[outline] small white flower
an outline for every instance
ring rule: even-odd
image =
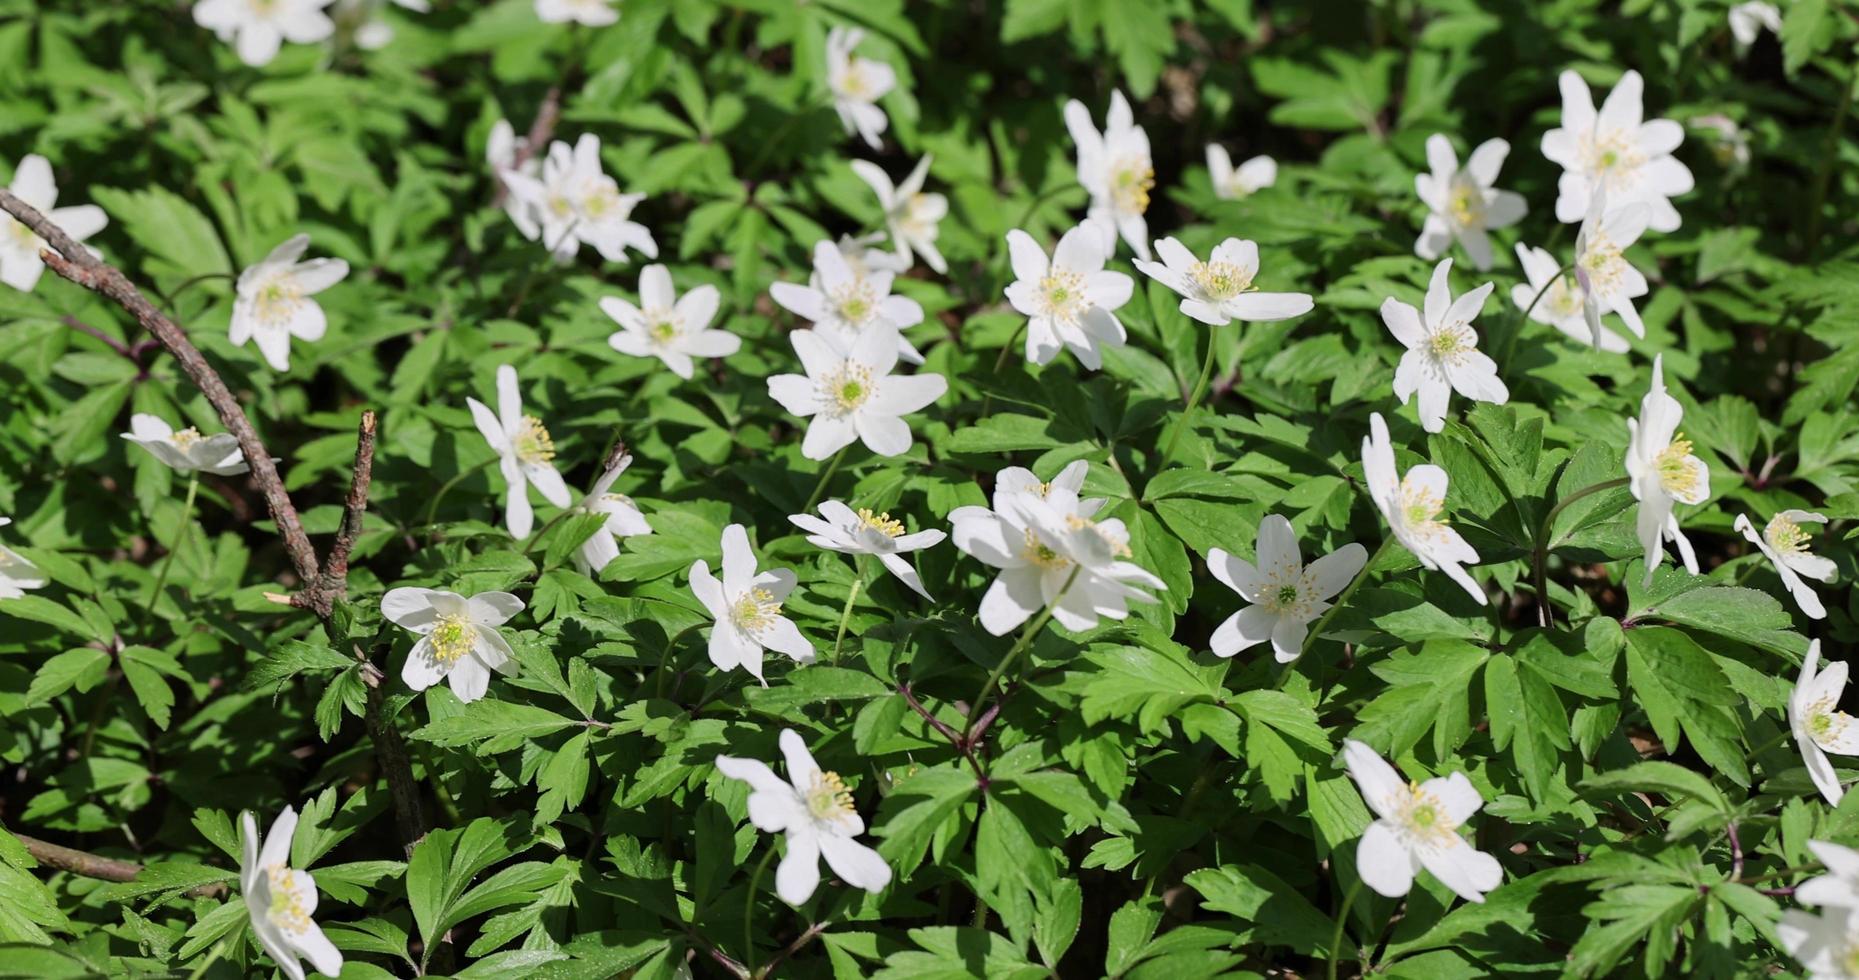
[[[357,47],[366,50],[379,50],[391,42],[395,36],[391,24],[381,15],[386,5],[386,0],[337,0],[334,10],[334,19],[339,29],[348,33]],[[430,11],[429,0],[390,0],[393,4],[412,11],[422,13]]]
[[[1588,324],[1596,346],[1602,344],[1601,316],[1606,312],[1615,312],[1637,337],[1645,337],[1644,324],[1632,300],[1648,292],[1649,286],[1643,275],[1626,260],[1623,254],[1644,232],[1649,211],[1643,204],[1632,204],[1610,209],[1605,195],[1598,193],[1593,197],[1590,213],[1581,226],[1576,240],[1574,271],[1582,290],[1584,318]]]
[[[1250,158],[1237,168],[1233,166],[1227,150],[1219,144],[1209,144],[1206,148],[1206,161],[1215,195],[1222,200],[1243,198],[1275,184],[1277,173],[1277,164],[1271,157],[1262,155]]]
[[[817,331],[840,352],[849,351],[862,333],[871,326],[886,325],[896,332],[923,321],[923,309],[916,301],[890,293],[896,274],[889,268],[868,262],[861,268],[848,260],[843,246],[824,239],[814,244],[813,269],[808,286],[778,281],[770,286],[770,296],[777,304],[812,323]],[[924,358],[899,332],[897,354],[909,363],[922,364]]]
[[[875,555],[889,571],[911,589],[926,599],[931,599],[918,574],[904,554],[934,546],[945,539],[946,533],[936,529],[906,534],[904,524],[887,513],[874,514],[869,508],[856,511],[838,500],[826,500],[819,505],[820,518],[809,514],[790,515],[789,521],[809,534],[806,540],[818,547],[841,553]]]
[[[1452,390],[1473,400],[1502,404],[1508,402],[1508,389],[1499,377],[1494,360],[1477,349],[1478,336],[1471,326],[1495,286],[1488,282],[1454,300],[1449,287],[1450,259],[1440,260],[1432,275],[1422,311],[1392,297],[1385,298],[1379,313],[1391,333],[1407,348],[1397,368],[1392,389],[1404,406],[1418,392],[1418,413],[1425,431],[1442,432]]]
[[[503,191],[503,208],[525,237],[533,240],[538,236],[541,220],[536,200],[517,193],[509,186],[506,175],[513,172],[532,181],[540,179],[542,162],[530,149],[526,137],[517,135],[509,120],[499,119],[488,133],[485,155],[486,161]]]
[[[513,537],[526,538],[533,526],[533,510],[528,497],[528,487],[533,484],[548,502],[558,507],[568,507],[571,498],[564,481],[552,462],[555,452],[553,441],[540,419],[523,413],[517,375],[514,366],[506,364],[497,368],[498,411],[494,413],[475,398],[467,397],[467,403],[479,431],[499,457],[500,469],[507,485],[506,526]]]
[[[1349,543],[1305,567],[1291,522],[1274,513],[1263,518],[1257,533],[1256,566],[1217,547],[1208,553],[1208,567],[1216,578],[1251,603],[1219,624],[1209,643],[1214,654],[1226,658],[1269,639],[1277,663],[1291,663],[1300,656],[1309,624],[1331,607],[1328,600],[1338,594],[1364,567],[1368,554],[1361,544]]]
[[[1493,256],[1487,230],[1507,227],[1519,221],[1528,211],[1524,199],[1514,192],[1497,190],[1493,186],[1510,147],[1503,139],[1490,139],[1475,149],[1462,169],[1448,137],[1434,133],[1425,144],[1431,174],[1416,175],[1416,192],[1430,212],[1415,246],[1416,254],[1430,261],[1438,258],[1456,237],[1478,270],[1489,270]]]
[[[1676,429],[1682,420],[1682,407],[1665,389],[1662,374],[1662,354],[1655,357],[1652,384],[1642,402],[1639,419],[1627,419],[1630,439],[1625,461],[1633,496],[1638,500],[1637,533],[1645,553],[1644,581],[1650,585],[1654,570],[1663,558],[1662,540],[1674,541],[1686,570],[1695,575],[1698,569],[1693,549],[1681,529],[1674,511],[1674,503],[1701,504],[1709,497],[1709,467],[1692,452],[1692,443]]]
[[[1514,303],[1519,310],[1528,310],[1530,320],[1552,326],[1573,340],[1613,354],[1629,350],[1628,342],[1613,330],[1602,327],[1597,335],[1587,322],[1585,310],[1585,292],[1576,276],[1561,274],[1562,267],[1548,251],[1519,244],[1515,247],[1517,256],[1528,282],[1514,285],[1511,294]]]
[[[1837,567],[1830,559],[1809,553],[1809,534],[1801,525],[1805,523],[1825,524],[1828,519],[1822,514],[1796,509],[1788,509],[1779,513],[1758,533],[1747,515],[1739,515],[1734,525],[1772,563],[1783,583],[1805,614],[1814,619],[1824,619],[1827,611],[1814,590],[1803,581],[1803,576],[1830,583],[1837,575]]]
[[[877,894],[890,883],[892,871],[875,850],[853,839],[866,830],[849,791],[837,773],[821,770],[798,733],[784,728],[778,740],[787,765],[788,780],[781,780],[767,765],[757,760],[718,755],[714,762],[722,775],[749,783],[748,815],[752,824],[766,833],[785,833],[786,849],[776,873],[776,893],[790,905],[799,906],[810,898],[819,884],[819,862],[822,856],[833,873],[849,885]]]
[[[781,604],[797,583],[794,572],[783,568],[758,573],[757,562],[743,525],[731,524],[722,531],[722,581],[713,576],[706,561],[698,559],[689,571],[691,591],[715,620],[708,643],[708,655],[714,666],[727,671],[739,666],[766,686],[763,676],[764,649],[773,650],[804,664],[815,661],[814,646],[782,612]]]
[[[1848,678],[1848,665],[1844,662],[1830,662],[1824,671],[1819,671],[1820,642],[1817,638],[1810,645],[1788,704],[1789,725],[1811,779],[1830,805],[1838,806],[1843,796],[1841,781],[1826,754],[1859,755],[1859,720],[1837,709]]]
[[[716,287],[705,283],[688,291],[681,299],[676,294],[667,267],[655,264],[642,269],[639,286],[640,307],[618,297],[603,297],[598,306],[624,329],[609,336],[609,345],[621,353],[639,357],[654,356],[685,380],[693,376],[693,357],[718,358],[735,354],[741,347],[741,339],[728,331],[707,329],[717,312],[721,298]]]
[[[1441,570],[1482,605],[1487,602],[1484,591],[1462,565],[1479,563],[1479,555],[1442,517],[1450,479],[1443,469],[1433,464],[1416,465],[1400,476],[1386,424],[1380,413],[1371,414],[1371,435],[1362,441],[1362,460],[1368,492],[1396,537],[1427,569]]]
[[[82,241],[102,230],[109,222],[103,210],[94,204],[56,208],[58,190],[50,164],[43,156],[32,154],[23,158],[16,169],[9,189],[15,196],[41,213],[75,240]],[[23,292],[31,292],[43,271],[42,250],[49,247],[45,241],[10,214],[0,211],[0,282]]]
[[[560,262],[570,260],[584,243],[593,246],[605,260],[626,262],[628,247],[656,259],[657,247],[648,229],[629,219],[633,210],[644,198],[643,194],[620,194],[617,183],[602,170],[599,137],[584,133],[573,147],[562,141],[552,142],[538,178],[511,169],[500,174],[510,193],[523,199],[525,207],[510,214],[522,233],[532,240],[540,240]]]
[[[1581,220],[1589,212],[1591,198],[1603,192],[1619,206],[1640,202],[1649,208],[1648,222],[1654,231],[1669,232],[1678,229],[1682,220],[1668,198],[1692,191],[1695,182],[1689,169],[1671,155],[1684,139],[1683,127],[1669,119],[1643,120],[1642,79],[1637,71],[1626,71],[1597,114],[1587,84],[1573,71],[1564,71],[1559,78],[1563,104],[1561,126],[1544,133],[1541,145],[1544,156],[1563,167],[1556,207],[1557,220],[1567,223]]]
[[[1170,237],[1155,241],[1155,250],[1162,260],[1159,264],[1142,257],[1133,262],[1137,269],[1184,297],[1179,306],[1181,313],[1209,325],[1223,325],[1235,320],[1266,322],[1286,319],[1310,312],[1315,302],[1309,294],[1260,292],[1253,284],[1260,268],[1257,244],[1249,240],[1228,238],[1215,247],[1208,262],[1201,262],[1175,238]]]
[[[940,274],[947,272],[947,265],[936,244],[939,234],[939,223],[948,213],[947,198],[941,194],[922,191],[932,158],[926,154],[902,183],[894,187],[883,169],[867,161],[854,159],[850,165],[856,175],[872,189],[878,198],[895,252],[902,266],[893,270],[900,274],[910,268],[916,255],[921,255],[927,265]]]
[[[826,60],[827,78],[836,111],[847,134],[857,133],[873,151],[881,148],[880,134],[884,132],[888,123],[886,115],[875,103],[891,91],[897,81],[894,69],[888,64],[859,57],[855,51],[866,35],[862,29],[837,26],[829,31],[826,43]]]
[[[1818,915],[1799,909],[1787,909],[1775,926],[1776,935],[1783,949],[1800,962],[1809,980],[1852,980],[1859,975],[1859,909],[1833,905]]]
[[[615,464],[599,476],[586,496],[576,508],[584,513],[606,515],[606,525],[581,545],[574,558],[575,564],[585,574],[596,575],[619,555],[618,540],[626,537],[652,534],[652,529],[637,505],[627,495],[611,492],[612,485],[632,462],[630,453],[621,456]]]
[[[898,356],[898,334],[889,323],[879,322],[866,327],[854,340],[849,351],[841,352],[820,333],[810,330],[795,330],[789,337],[806,373],[777,375],[768,379],[769,394],[789,413],[811,419],[801,449],[807,459],[824,460],[855,441],[862,441],[868,449],[879,456],[896,456],[910,450],[912,434],[902,416],[927,408],[947,391],[947,381],[941,374],[892,375]]]
[[[467,598],[455,593],[421,588],[403,587],[390,590],[382,597],[381,612],[386,619],[420,636],[403,666],[401,678],[413,691],[422,691],[444,679],[461,702],[470,703],[485,696],[492,670],[510,675],[517,673],[513,652],[497,628],[523,610],[524,602],[516,596],[505,592],[482,592]]]
[[[1806,842],[1807,848],[1820,860],[1830,873],[1803,882],[1794,889],[1794,899],[1806,905],[1825,906],[1859,910],[1859,851],[1836,843],[1811,839]]]
[[[1739,49],[1746,49],[1754,44],[1761,30],[1766,29],[1779,36],[1782,29],[1781,13],[1775,5],[1761,0],[1734,4],[1728,11],[1729,28]]]
[[[1486,893],[1501,885],[1504,871],[1496,858],[1472,847],[1458,829],[1484,806],[1481,796],[1462,771],[1416,783],[1407,781],[1367,744],[1346,738],[1342,753],[1347,770],[1376,816],[1357,845],[1357,868],[1362,881],[1383,897],[1406,897],[1419,870],[1427,870],[1451,891],[1470,902],[1483,903]]]
[[[42,588],[47,581],[42,571],[27,558],[0,544],[0,600],[23,597],[25,590]],[[11,518],[0,517],[0,528],[12,523]]]
[[[874,271],[890,272],[894,276],[901,275],[910,269],[911,258],[877,247],[886,240],[886,232],[872,232],[858,236],[844,234],[834,243],[855,277],[862,278]]]
[[[1025,357],[1034,364],[1048,364],[1062,348],[1069,348],[1084,367],[1096,371],[1102,364],[1101,347],[1123,347],[1127,334],[1114,312],[1130,300],[1134,282],[1127,274],[1103,269],[1110,250],[1100,235],[1088,226],[1081,225],[1068,231],[1059,241],[1051,260],[1029,234],[1017,228],[1006,233],[1015,282],[1006,287],[1006,296],[1015,309],[1029,317]]]
[[[253,934],[288,979],[303,980],[305,974],[299,957],[307,958],[316,972],[332,978],[343,972],[344,958],[312,918],[318,903],[315,881],[310,873],[288,867],[298,817],[293,807],[285,807],[261,841],[255,816],[250,810],[241,812],[241,890]]]
[[[229,433],[217,433],[211,436],[202,436],[193,426],[177,432],[158,416],[138,413],[131,417],[131,431],[121,436],[141,446],[166,465],[181,473],[203,472],[224,476],[246,473],[248,468],[235,436]]]
[[[335,25],[323,11],[334,0],[200,0],[193,7],[193,18],[198,25],[214,32],[220,41],[234,44],[237,55],[245,64],[255,67],[265,66],[276,57],[283,41],[305,44],[323,41],[334,33]]]
[[[1105,238],[1106,251],[1113,250],[1115,237],[1119,234],[1135,255],[1145,260],[1151,257],[1145,216],[1155,182],[1149,140],[1143,128],[1134,125],[1132,110],[1120,90],[1113,92],[1104,132],[1097,131],[1089,109],[1076,99],[1066,102],[1063,118],[1076,146],[1078,181],[1091,197],[1087,218]]]
[[[277,371],[288,371],[291,337],[314,343],[323,337],[328,323],[322,308],[311,297],[345,278],[350,268],[344,259],[319,259],[298,262],[311,241],[307,234],[298,234],[280,244],[264,259],[243,271],[238,280],[228,339],[237,347],[254,340],[267,362]]]
[[[613,0],[535,0],[535,12],[539,20],[546,23],[560,23],[571,22],[590,27],[600,27],[616,23],[620,15],[612,6]]]
[[[1710,131],[1713,138],[1709,148],[1720,164],[1733,172],[1739,172],[1747,168],[1751,158],[1751,152],[1747,133],[1732,119],[1726,115],[1714,113],[1690,118],[1688,122],[1693,127]]]

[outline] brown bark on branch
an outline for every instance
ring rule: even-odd
[[[14,837],[24,845],[31,856],[41,865],[85,877],[119,883],[132,882],[143,869],[142,864],[110,858],[48,842],[22,833],[14,832]],[[191,897],[212,897],[222,894],[227,890],[225,884],[215,883],[194,887],[185,893]]]
[[[551,139],[561,111],[561,86],[552,86],[547,92],[525,137],[524,145],[516,148],[513,154],[510,169],[519,170],[530,160],[545,152],[545,144]],[[501,206],[508,195],[508,189],[499,178],[492,199],[492,206]]]

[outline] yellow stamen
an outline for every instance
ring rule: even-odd
[[[441,616],[429,635],[432,658],[441,665],[449,666],[454,664],[474,648],[477,637],[477,627],[464,615]]]
[[[1697,460],[1692,455],[1693,444],[1679,433],[1670,444],[1655,457],[1654,465],[1663,489],[1675,496],[1688,496],[1694,491],[1700,475]]]
[[[839,775],[831,771],[821,771],[816,774],[805,796],[809,812],[817,820],[826,821],[839,819],[856,812],[850,792]]]
[[[1145,213],[1150,202],[1150,193],[1155,184],[1154,172],[1147,160],[1127,161],[1114,172],[1110,190],[1113,201],[1119,211],[1137,215]]]
[[[542,422],[536,416],[525,416],[519,429],[512,440],[515,453],[522,461],[530,463],[547,462],[555,457],[555,449],[551,437]]]
[[[1804,553],[1808,550],[1809,534],[1800,524],[1782,515],[1778,515],[1765,526],[1764,536],[1772,548],[1781,554]]]
[[[757,588],[743,592],[730,607],[730,617],[733,623],[744,632],[753,635],[772,624],[781,615],[782,607],[768,590]]]
[[[266,916],[274,925],[292,934],[301,934],[311,926],[311,919],[302,895],[296,885],[295,877],[289,868],[281,865],[272,865],[266,869],[269,882],[269,903]]]
[[[1239,267],[1229,263],[1215,261],[1206,263],[1198,262],[1189,269],[1189,277],[1206,298],[1215,301],[1230,299],[1252,289],[1252,277]]]
[[[861,527],[877,531],[888,537],[895,538],[904,534],[905,528],[902,522],[891,518],[888,512],[875,515],[869,508],[861,508],[857,513]]]

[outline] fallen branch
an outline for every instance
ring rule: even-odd
[[[22,833],[14,832],[14,836],[24,845],[30,855],[41,865],[85,877],[112,882],[124,883],[133,881],[143,869],[141,864],[115,859],[51,843]],[[222,883],[212,883],[191,888],[185,893],[191,897],[210,897],[225,893],[227,887]]]

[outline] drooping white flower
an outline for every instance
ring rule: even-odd
[[[1776,935],[1783,949],[1800,962],[1809,980],[1852,980],[1859,975],[1859,908],[1831,905],[1818,915],[1799,909],[1787,909],[1775,926]]]
[[[948,390],[946,379],[939,374],[892,375],[898,356],[899,335],[888,322],[876,322],[863,329],[844,353],[814,330],[795,330],[789,337],[806,374],[784,374],[768,378],[769,394],[790,413],[810,420],[801,451],[807,459],[824,460],[857,440],[879,456],[896,456],[908,451],[913,441],[910,429],[902,416],[927,408]]]
[[[487,138],[485,158],[502,191],[502,207],[524,236],[533,240],[539,235],[541,217],[538,211],[539,200],[515,192],[505,178],[507,174],[514,172],[532,181],[539,180],[542,162],[529,146],[526,137],[518,135],[508,120],[500,119],[492,126]]]
[[[810,898],[820,882],[819,863],[822,856],[833,873],[849,885],[877,894],[890,883],[892,871],[875,850],[853,839],[865,831],[865,825],[843,780],[834,772],[821,770],[797,732],[784,728],[778,740],[788,769],[788,780],[781,780],[767,765],[757,760],[718,755],[714,763],[724,776],[749,783],[748,813],[751,823],[766,833],[785,833],[786,849],[776,873],[776,892],[787,904],[799,906]]]
[[[814,265],[808,286],[778,281],[770,286],[770,296],[777,304],[812,323],[816,331],[838,351],[850,351],[859,336],[871,326],[888,325],[897,335],[898,355],[911,364],[922,364],[924,356],[900,334],[903,328],[922,322],[925,314],[917,301],[890,293],[896,275],[891,269],[871,264],[862,269],[854,266],[846,257],[843,247],[825,239],[816,243],[813,250]]]
[[[262,67],[274,59],[284,41],[301,44],[318,43],[334,34],[335,24],[323,11],[334,0],[200,0],[193,6],[193,18],[198,25],[214,32],[220,41],[233,44],[238,57],[249,66]]]
[[[1287,319],[1309,312],[1315,304],[1308,294],[1259,292],[1253,284],[1260,267],[1256,242],[1229,237],[1215,247],[1208,262],[1201,262],[1179,241],[1171,237],[1155,241],[1155,250],[1162,260],[1158,263],[1141,257],[1133,262],[1137,269],[1181,295],[1180,311],[1195,320],[1212,325],[1223,325],[1235,320],[1263,322]]]
[[[96,205],[56,207],[58,190],[49,161],[37,154],[29,154],[20,161],[9,187],[11,193],[40,212],[72,238],[81,242],[103,229],[109,223],[106,214]],[[43,239],[8,213],[0,211],[0,282],[20,291],[31,292],[45,268],[40,253],[49,246]]]
[[[901,261],[901,267],[893,270],[900,273],[910,268],[916,255],[921,255],[927,265],[940,274],[947,272],[947,265],[936,244],[939,234],[939,223],[948,213],[947,198],[942,194],[922,191],[933,158],[926,154],[901,184],[894,186],[883,169],[867,161],[854,159],[850,165],[856,175],[868,185],[878,197],[894,250]]]
[[[1476,268],[1483,272],[1491,267],[1493,254],[1487,230],[1507,227],[1516,223],[1528,212],[1522,195],[1493,188],[1510,146],[1504,139],[1490,139],[1476,148],[1462,169],[1448,137],[1434,133],[1425,144],[1431,174],[1416,175],[1416,191],[1430,212],[1415,246],[1416,254],[1430,261],[1438,258],[1455,238],[1459,241]]]
[[[1639,418],[1627,420],[1630,439],[1625,459],[1632,494],[1639,502],[1637,533],[1645,553],[1644,581],[1650,585],[1654,570],[1663,558],[1662,540],[1675,543],[1686,570],[1695,575],[1698,569],[1694,551],[1682,531],[1674,511],[1674,503],[1701,504],[1709,497],[1709,466],[1692,453],[1692,443],[1677,431],[1684,409],[1666,390],[1662,375],[1662,355],[1656,355],[1651,386],[1642,401]]]
[[[303,980],[305,974],[299,958],[307,958],[316,972],[332,978],[342,973],[344,958],[312,918],[319,900],[313,875],[288,866],[298,816],[293,807],[285,807],[261,841],[255,816],[250,810],[241,812],[241,890],[254,936],[288,979]]]
[[[1681,218],[1669,198],[1692,191],[1695,182],[1689,169],[1671,155],[1684,139],[1683,127],[1669,119],[1643,120],[1642,79],[1638,71],[1627,70],[1596,113],[1588,86],[1572,69],[1559,76],[1563,105],[1561,126],[1545,133],[1540,146],[1545,157],[1565,168],[1558,185],[1557,220],[1567,223],[1579,221],[1589,213],[1591,197],[1602,192],[1618,206],[1642,202],[1649,208],[1648,222],[1654,231],[1671,232],[1680,227]]]
[[[506,363],[497,368],[498,409],[495,413],[474,398],[467,397],[467,403],[479,431],[499,457],[500,470],[507,484],[506,525],[512,537],[526,538],[533,526],[533,510],[528,497],[528,487],[534,485],[548,502],[558,507],[568,507],[571,499],[565,483],[553,463],[555,448],[548,431],[539,418],[523,413],[516,369]]]
[[[1475,549],[1441,518],[1449,485],[1447,472],[1433,464],[1421,464],[1410,468],[1404,476],[1397,472],[1395,458],[1385,421],[1379,413],[1370,415],[1371,434],[1362,441],[1362,457],[1365,480],[1371,497],[1397,539],[1427,568],[1442,571],[1482,605],[1487,602],[1484,591],[1462,565],[1479,563],[1480,558]]]
[[[620,15],[613,5],[614,0],[535,0],[535,11],[538,19],[546,23],[564,23],[571,22],[590,27],[600,27],[616,23]]]
[[[1418,412],[1425,431],[1441,432],[1453,390],[1472,400],[1503,404],[1508,401],[1508,389],[1498,376],[1495,361],[1477,349],[1478,336],[1471,326],[1495,286],[1488,282],[1454,299],[1449,290],[1450,258],[1436,264],[1424,302],[1424,311],[1388,296],[1380,308],[1381,317],[1391,333],[1408,349],[1397,366],[1392,389],[1404,406],[1418,392]]]
[[[1824,619],[1827,611],[1815,591],[1803,581],[1803,576],[1830,583],[1837,574],[1837,566],[1830,559],[1809,553],[1809,534],[1801,525],[1805,523],[1825,524],[1828,519],[1822,514],[1796,509],[1788,509],[1780,512],[1758,533],[1747,515],[1739,515],[1733,526],[1771,562],[1785,586],[1806,615],[1815,619]]]
[[[1091,197],[1087,218],[1104,235],[1107,252],[1113,250],[1115,237],[1119,235],[1137,257],[1147,260],[1151,255],[1145,215],[1155,181],[1149,141],[1145,131],[1134,124],[1132,110],[1120,90],[1113,92],[1104,132],[1097,131],[1090,110],[1076,99],[1066,102],[1063,118],[1076,146],[1078,181]]]
[[[1262,519],[1257,536],[1255,565],[1216,547],[1209,552],[1208,567],[1217,579],[1251,603],[1218,625],[1209,643],[1214,654],[1226,658],[1269,639],[1277,663],[1291,663],[1301,654],[1309,624],[1331,607],[1329,601],[1351,582],[1367,562],[1367,552],[1360,544],[1349,543],[1305,567],[1291,522],[1274,513]]]
[[[836,26],[829,31],[826,43],[826,60],[827,78],[835,109],[847,134],[857,134],[873,151],[881,148],[881,136],[888,124],[888,119],[876,102],[891,91],[896,82],[896,73],[890,65],[858,56],[855,51],[866,35],[862,29]]]
[[[44,572],[26,558],[4,545],[0,545],[0,600],[18,598],[24,595],[25,590],[42,588],[46,583]],[[12,523],[11,517],[0,517],[0,528]]]
[[[312,297],[343,279],[350,272],[346,260],[328,258],[299,261],[310,242],[308,234],[298,234],[284,241],[259,262],[245,269],[238,278],[229,334],[230,341],[237,347],[254,340],[266,361],[277,371],[288,371],[291,337],[314,343],[324,336],[327,324],[325,313]]]
[[[1829,873],[1808,880],[1795,887],[1793,897],[1802,904],[1853,909],[1859,909],[1859,851],[1833,842],[1809,839],[1805,845],[1823,864]]]
[[[204,437],[193,426],[177,432],[160,417],[139,412],[131,417],[131,431],[121,436],[141,446],[162,462],[180,473],[204,472],[224,476],[246,473],[248,468],[236,437],[229,433],[219,433]]]
[[[1766,29],[1779,36],[1782,29],[1781,13],[1775,5],[1761,0],[1751,0],[1751,2],[1738,3],[1730,7],[1727,16],[1730,29],[1739,50],[1746,49],[1754,44],[1761,30]]]
[[[523,199],[527,207],[511,214],[524,236],[542,242],[560,262],[570,260],[584,243],[593,246],[605,260],[626,262],[629,247],[651,258],[657,258],[657,246],[648,229],[629,218],[645,194],[620,194],[617,183],[603,171],[600,159],[600,139],[592,134],[583,134],[572,148],[563,141],[552,142],[538,178],[511,169],[500,174],[510,193]]]
[[[619,555],[619,539],[632,536],[649,535],[652,529],[641,511],[631,498],[623,494],[610,492],[612,485],[631,463],[633,457],[628,453],[620,456],[614,465],[601,474],[576,509],[584,513],[606,515],[606,525],[581,545],[574,558],[577,568],[585,574],[596,575]]]
[[[512,676],[518,672],[513,652],[498,628],[526,607],[521,598],[506,592],[482,592],[467,598],[452,592],[402,586],[388,591],[381,600],[381,614],[390,621],[420,636],[403,666],[401,678],[413,691],[422,691],[444,679],[461,702],[470,703],[486,695],[492,670]]]
[[[1207,165],[1215,195],[1222,200],[1243,198],[1274,184],[1277,176],[1277,164],[1270,156],[1254,156],[1235,168],[1225,147],[1218,144],[1208,144],[1205,151]]]
[[[1811,779],[1830,805],[1838,806],[1844,793],[1840,778],[1826,754],[1859,755],[1859,720],[1837,709],[1848,678],[1847,662],[1830,662],[1824,671],[1819,671],[1820,640],[1810,642],[1799,676],[1788,702],[1788,719],[1791,731]]]
[[[1582,290],[1584,318],[1598,347],[1602,336],[1601,316],[1608,311],[1615,312],[1637,337],[1645,337],[1644,324],[1632,301],[1648,292],[1649,286],[1643,275],[1626,260],[1623,254],[1644,232],[1649,211],[1643,203],[1612,207],[1604,194],[1597,193],[1592,200],[1591,211],[1581,226],[1576,240],[1574,270]]]
[[[1121,347],[1127,334],[1114,312],[1128,302],[1133,292],[1133,280],[1127,274],[1103,269],[1110,249],[1100,235],[1088,226],[1080,225],[1067,232],[1059,241],[1051,260],[1029,234],[1016,228],[1005,236],[1016,281],[1006,287],[1006,296],[1015,309],[1029,317],[1025,349],[1027,359],[1034,364],[1048,364],[1062,348],[1069,348],[1082,365],[1094,371],[1102,366],[1102,347]]]
[[[1629,350],[1628,342],[1613,330],[1602,327],[1597,335],[1587,322],[1585,310],[1585,292],[1576,276],[1561,274],[1562,267],[1548,251],[1519,243],[1516,248],[1517,257],[1528,281],[1513,286],[1511,295],[1516,308],[1529,311],[1530,320],[1552,326],[1573,340],[1613,354]]]
[[[1416,783],[1406,780],[1367,744],[1345,738],[1342,754],[1347,770],[1377,819],[1367,828],[1357,847],[1357,870],[1363,882],[1383,897],[1406,897],[1418,872],[1424,869],[1461,898],[1478,904],[1503,881],[1503,868],[1496,858],[1473,847],[1459,832],[1460,827],[1483,807],[1482,797],[1462,771]]]
[[[819,517],[809,514],[790,515],[789,521],[809,534],[806,540],[818,547],[840,553],[874,555],[900,581],[926,599],[931,599],[916,570],[904,555],[936,545],[945,539],[946,533],[936,529],[907,534],[903,522],[892,518],[889,513],[874,514],[870,509],[862,508],[855,512],[839,500],[826,500],[819,505]]]
[[[814,646],[782,612],[781,604],[796,584],[796,575],[786,568],[760,572],[744,526],[732,523],[722,532],[722,581],[713,576],[706,561],[698,559],[689,571],[691,590],[715,621],[708,643],[708,654],[713,665],[726,671],[740,666],[765,686],[763,675],[764,650],[775,650],[803,664],[815,661]]]
[[[653,264],[642,269],[639,284],[639,307],[619,297],[608,296],[599,301],[599,308],[623,328],[609,336],[609,345],[618,352],[638,357],[655,356],[685,380],[693,376],[693,357],[716,358],[732,355],[741,348],[741,338],[727,331],[708,329],[721,303],[717,288],[706,283],[693,288],[681,298],[676,295],[669,271],[663,265]]]

